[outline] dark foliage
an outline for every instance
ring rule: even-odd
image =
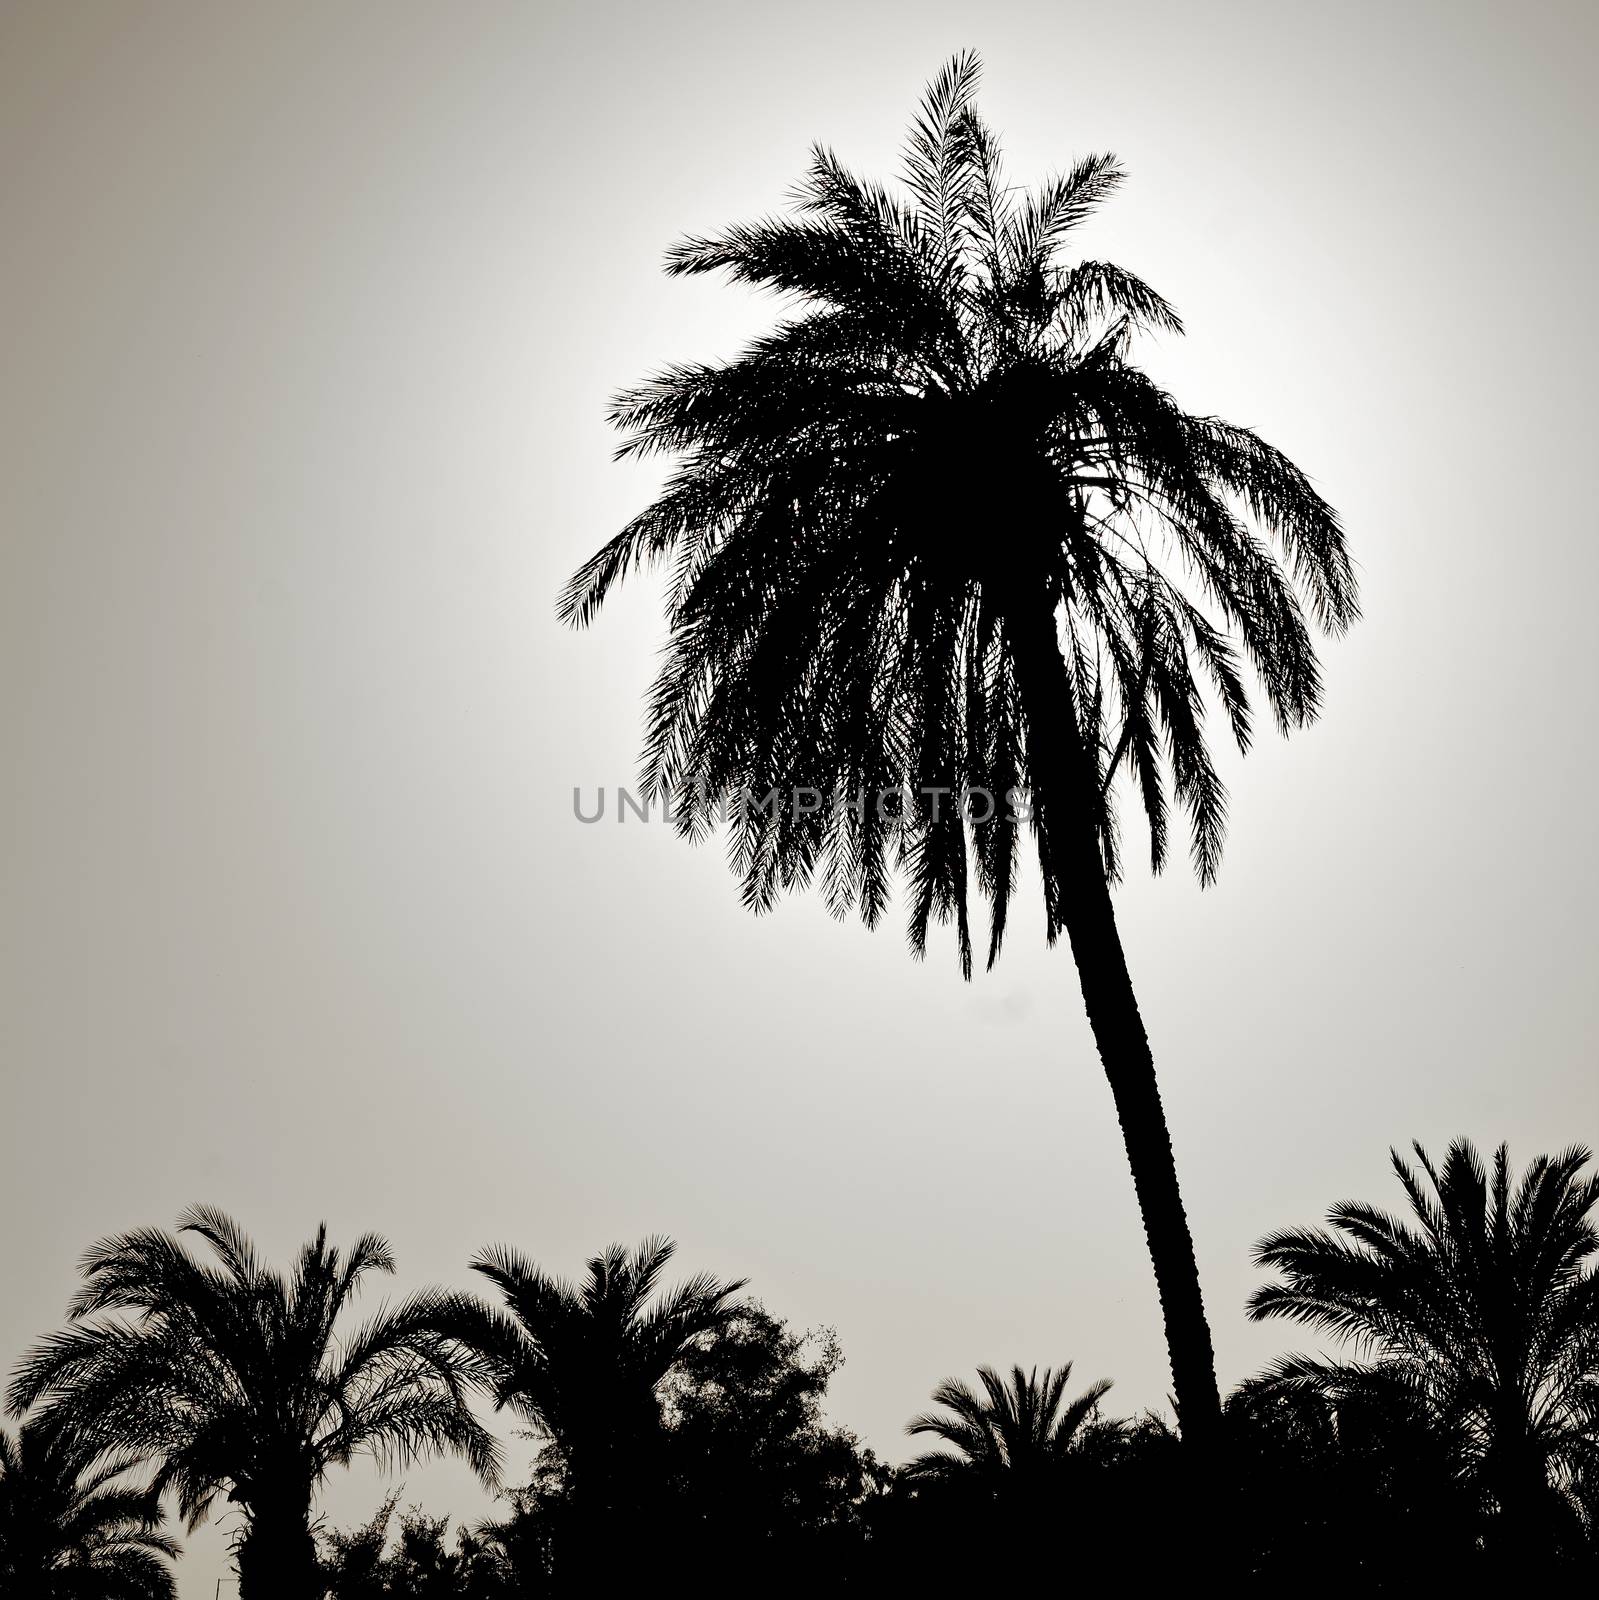
[[[447,1518],[430,1518],[414,1507],[402,1513],[397,1530],[393,1525],[398,1496],[390,1496],[369,1523],[353,1532],[328,1534],[324,1540],[323,1569],[329,1600],[514,1600],[520,1596],[541,1592],[528,1584],[537,1574],[531,1563],[520,1571],[512,1541],[492,1525],[473,1530],[457,1526],[452,1535]]]
[[[237,1505],[245,1516],[237,1552],[243,1600],[313,1600],[318,1584],[310,1520],[313,1495],[326,1474],[362,1453],[399,1464],[440,1449],[460,1452],[491,1482],[497,1473],[498,1447],[467,1407],[468,1386],[486,1376],[474,1352],[450,1338],[434,1315],[439,1296],[423,1293],[352,1328],[340,1324],[365,1276],[394,1270],[389,1246],[375,1234],[362,1237],[345,1257],[319,1231],[288,1274],[266,1267],[236,1222],[213,1209],[197,1206],[180,1219],[179,1229],[208,1243],[217,1264],[196,1259],[175,1235],[151,1228],[100,1241],[83,1258],[84,1285],[69,1309],[71,1327],[44,1340],[25,1357],[10,1388],[13,1411],[42,1402],[48,1419],[90,1454],[111,1450],[154,1463],[153,1493],[172,1492],[191,1529],[204,1521],[219,1495]]]
[[[862,1505],[885,1486],[888,1474],[848,1431],[828,1427],[821,1412],[828,1384],[843,1360],[833,1333],[795,1335],[759,1305],[746,1304],[722,1327],[693,1345],[665,1386],[663,1416],[665,1483],[658,1514],[671,1544],[700,1556],[747,1562],[752,1570],[811,1575],[818,1583],[851,1565],[864,1533]]]
[[[179,1546],[161,1531],[162,1517],[158,1497],[129,1479],[138,1462],[124,1455],[103,1455],[44,1418],[26,1421],[16,1434],[0,1428],[0,1595],[25,1600],[172,1600],[176,1592],[170,1564]]]
[[[910,1435],[933,1435],[945,1446],[916,1458],[903,1469],[906,1480],[917,1485],[948,1481],[977,1481],[998,1493],[1024,1479],[1053,1477],[1061,1467],[1116,1457],[1121,1426],[1100,1417],[1100,1403],[1111,1384],[1103,1379],[1069,1402],[1065,1399],[1072,1368],[1068,1361],[1062,1368],[1026,1371],[1015,1365],[1008,1380],[989,1367],[978,1368],[980,1390],[949,1378],[934,1391],[933,1398],[942,1411],[921,1414],[906,1426]]]
[[[826,1426],[820,1404],[842,1356],[832,1335],[796,1336],[757,1304],[733,1298],[742,1286],[700,1275],[667,1292],[658,1286],[673,1245],[657,1238],[630,1252],[616,1246],[592,1260],[582,1286],[564,1284],[508,1250],[487,1253],[474,1264],[502,1289],[509,1317],[465,1306],[457,1330],[495,1365],[500,1402],[518,1412],[544,1442],[532,1482],[516,1498],[516,1512],[499,1532],[524,1583],[537,1592],[580,1594],[593,1579],[589,1552],[617,1541],[646,1542],[665,1562],[740,1561],[755,1571],[811,1572],[819,1582],[852,1566],[866,1526],[859,1508],[888,1478],[849,1433]]]
[[[1196,1493],[1193,1449],[1163,1417],[1107,1417],[1104,1381],[1072,1393],[1072,1367],[978,1369],[976,1384],[946,1379],[907,1430],[934,1445],[897,1471],[882,1465],[822,1411],[842,1354],[832,1331],[796,1334],[733,1284],[702,1274],[668,1289],[669,1240],[600,1252],[573,1285],[500,1248],[474,1263],[502,1291],[505,1311],[436,1291],[335,1333],[354,1281],[388,1257],[374,1239],[342,1258],[318,1237],[291,1276],[266,1270],[227,1218],[190,1214],[223,1264],[197,1262],[168,1234],[130,1234],[94,1247],[72,1326],[23,1361],[12,1400],[41,1402],[15,1436],[0,1430],[0,1596],[42,1600],[171,1600],[173,1543],[160,1531],[162,1491],[193,1519],[223,1493],[244,1511],[240,1587],[285,1600],[516,1600],[596,1594],[615,1586],[607,1563],[630,1562],[629,1579],[670,1590],[718,1573],[774,1593],[1027,1592],[1042,1587],[1146,1593],[1208,1579],[1237,1592],[1340,1596],[1599,1579],[1599,1229],[1599,1188],[1583,1148],[1536,1160],[1517,1180],[1502,1148],[1489,1166],[1462,1140],[1436,1165],[1418,1148],[1419,1171],[1394,1156],[1410,1219],[1347,1202],[1330,1212],[1328,1230],[1287,1230],[1262,1241],[1258,1257],[1280,1275],[1251,1299],[1255,1316],[1287,1316],[1355,1345],[1356,1360],[1287,1356],[1227,1399],[1206,1493]],[[394,1461],[450,1441],[439,1429],[474,1428],[486,1462],[494,1445],[477,1421],[452,1416],[473,1382],[519,1416],[542,1444],[532,1477],[492,1521],[468,1529],[389,1499],[366,1526],[311,1541],[312,1494],[323,1473],[364,1446]]]
[[[490,1375],[496,1403],[518,1414],[546,1444],[536,1497],[546,1520],[562,1528],[567,1551],[622,1537],[659,1493],[662,1477],[662,1390],[697,1341],[723,1327],[737,1314],[734,1298],[743,1283],[722,1283],[703,1273],[660,1293],[660,1278],[676,1247],[658,1236],[630,1251],[617,1244],[589,1261],[584,1281],[576,1286],[554,1277],[513,1250],[502,1247],[482,1252],[471,1265],[498,1289],[506,1309],[502,1313],[460,1296],[439,1307],[451,1336],[474,1349]]]
[[[938,1409],[913,1418],[906,1431],[942,1441],[895,1473],[890,1493],[874,1506],[866,1569],[875,1583],[930,1589],[973,1586],[987,1592],[1057,1581],[1059,1549],[1070,1545],[1073,1580],[1084,1584],[1099,1575],[1106,1513],[1114,1504],[1111,1473],[1128,1458],[1128,1424],[1102,1416],[1100,1406],[1109,1381],[1097,1382],[1069,1400],[1070,1362],[1055,1370],[1013,1368],[1007,1377],[988,1367],[978,1368],[978,1388],[949,1378],[932,1393]],[[1077,1529],[1093,1527],[1093,1539],[1078,1540]]]
[[[1218,863],[1226,807],[1202,727],[1207,692],[1220,701],[1231,735],[1244,748],[1253,728],[1243,672],[1250,667],[1280,728],[1311,720],[1321,699],[1311,627],[1340,631],[1357,616],[1355,584],[1336,516],[1292,462],[1244,428],[1185,413],[1128,360],[1137,331],[1181,332],[1172,307],[1132,274],[1102,261],[1061,261],[1060,248],[1124,177],[1112,156],[1089,156],[1030,195],[1005,181],[996,138],[973,111],[978,62],[957,57],[929,89],[908,143],[904,202],[818,149],[798,191],[797,215],[681,242],[667,258],[672,273],[717,273],[785,295],[795,314],[731,362],[674,366],[613,404],[625,455],[667,454],[676,463],[664,494],[579,570],[560,603],[569,621],[589,622],[619,579],[643,562],[670,562],[669,647],[652,702],[644,772],[653,793],[675,797],[679,828],[695,837],[714,826],[719,796],[907,790],[911,799],[890,818],[833,807],[746,809],[733,832],[732,856],[754,908],[820,875],[830,906],[877,920],[896,864],[910,877],[911,943],[922,950],[932,917],[955,920],[963,965],[971,965],[966,886],[973,870],[992,911],[990,958],[999,953],[1021,835],[1006,806],[976,822],[949,795],[1052,789],[1050,747],[1073,730],[1090,755],[1081,780],[1107,873],[1117,872],[1116,782],[1130,777],[1149,824],[1155,867],[1165,860],[1169,796],[1188,812],[1196,869],[1208,879]],[[1072,852],[1056,834],[1076,813],[1032,808],[1050,938],[1066,928]],[[1033,642],[1040,627],[1064,675],[1048,674]]]
[[[1358,1201],[1341,1203],[1328,1212],[1328,1230],[1288,1229],[1261,1240],[1256,1259],[1283,1275],[1254,1293],[1249,1310],[1254,1318],[1285,1317],[1352,1344],[1359,1361],[1286,1357],[1267,1375],[1262,1391],[1302,1416],[1365,1419],[1365,1433],[1402,1453],[1428,1484],[1448,1483],[1451,1502],[1465,1506],[1492,1568],[1506,1577],[1593,1561],[1599,1544],[1593,1491],[1599,1454],[1599,1236],[1591,1214],[1599,1200],[1599,1177],[1582,1175],[1591,1155],[1581,1147],[1537,1159],[1516,1183],[1503,1145],[1488,1170],[1470,1142],[1453,1143],[1439,1167],[1416,1145],[1419,1174],[1394,1151],[1391,1162],[1412,1214],[1405,1220]]]

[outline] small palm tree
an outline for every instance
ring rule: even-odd
[[[1582,1175],[1591,1153],[1581,1147],[1537,1159],[1515,1183],[1505,1145],[1496,1150],[1490,1174],[1472,1144],[1458,1139],[1437,1167],[1418,1143],[1419,1173],[1392,1151],[1392,1166],[1409,1202],[1408,1220],[1358,1202],[1343,1202],[1328,1211],[1329,1230],[1291,1229],[1269,1235],[1256,1246],[1257,1263],[1282,1273],[1281,1281],[1258,1288],[1248,1303],[1252,1318],[1285,1317],[1355,1346],[1356,1363],[1292,1356],[1272,1369],[1271,1382],[1320,1390],[1345,1406],[1365,1395],[1402,1391],[1415,1397],[1452,1449],[1458,1474],[1479,1489],[1500,1545],[1545,1550],[1570,1539],[1599,1456],[1599,1234],[1590,1215],[1599,1200],[1599,1177]]]
[[[96,1450],[39,1417],[25,1422],[15,1435],[0,1427],[0,1594],[38,1600],[174,1600],[176,1589],[168,1561],[178,1555],[177,1543],[161,1532],[161,1511],[157,1495],[129,1483],[128,1472],[136,1464],[123,1456],[97,1456]]]
[[[1337,517],[1296,466],[1249,430],[1185,412],[1129,360],[1134,333],[1181,331],[1172,307],[1130,272],[1097,260],[1062,261],[1060,247],[1123,177],[1113,157],[1091,156],[1027,197],[1004,180],[997,141],[971,109],[979,65],[969,54],[955,59],[930,88],[908,143],[907,204],[818,149],[799,191],[799,214],[680,243],[667,257],[672,274],[716,272],[787,295],[797,313],[729,363],[678,365],[613,402],[626,456],[663,452],[677,462],[663,494],[578,570],[560,601],[564,618],[586,625],[618,582],[643,563],[669,561],[668,648],[651,700],[643,779],[689,838],[717,828],[735,797],[731,857],[752,910],[820,878],[831,910],[880,920],[897,869],[908,879],[910,945],[923,954],[931,921],[954,921],[962,971],[972,972],[971,879],[989,907],[988,963],[999,956],[1028,831],[1040,865],[1046,938],[1067,934],[1096,1043],[1114,1097],[1155,1271],[1184,1434],[1214,1438],[1221,1421],[1212,1345],[1152,1056],[1120,942],[1110,889],[1120,870],[1117,792],[1129,783],[1148,824],[1153,869],[1166,861],[1170,801],[1186,810],[1199,879],[1215,876],[1224,832],[1225,794],[1206,740],[1206,700],[1219,707],[1240,750],[1251,741],[1250,668],[1281,731],[1311,722],[1322,698],[1312,629],[1338,634],[1357,617],[1356,586]]]
[[[671,1239],[648,1237],[633,1252],[615,1244],[588,1262],[586,1280],[576,1286],[552,1276],[510,1248],[486,1249],[470,1264],[500,1291],[508,1316],[460,1299],[452,1331],[477,1349],[492,1369],[497,1402],[518,1412],[552,1448],[563,1496],[582,1528],[592,1533],[637,1510],[640,1485],[647,1482],[661,1433],[661,1389],[696,1342],[726,1326],[740,1311],[734,1298],[745,1285],[700,1274],[658,1295],[659,1278],[676,1249]]]
[[[345,1256],[329,1245],[322,1227],[287,1275],[266,1267],[236,1222],[214,1209],[196,1206],[179,1219],[178,1230],[204,1239],[220,1264],[197,1260],[173,1234],[149,1228],[101,1241],[84,1256],[84,1284],[69,1310],[72,1327],[44,1340],[25,1358],[9,1393],[14,1412],[43,1401],[47,1416],[86,1449],[117,1450],[155,1462],[152,1493],[173,1490],[191,1529],[203,1521],[223,1493],[244,1513],[236,1557],[243,1600],[308,1600],[320,1593],[310,1521],[313,1497],[328,1472],[362,1453],[401,1464],[431,1451],[458,1451],[490,1482],[498,1475],[497,1447],[466,1405],[469,1385],[484,1376],[478,1357],[442,1332],[434,1314],[440,1295],[424,1292],[352,1329],[338,1326],[367,1274],[393,1272],[393,1257],[384,1239],[368,1233]]]
[[[1100,1402],[1112,1383],[1101,1379],[1068,1404],[1065,1396],[1073,1365],[1068,1362],[1062,1368],[1026,1371],[1014,1365],[1008,1380],[989,1366],[977,1369],[981,1393],[955,1378],[944,1380],[931,1398],[946,1411],[922,1413],[906,1425],[909,1435],[933,1435],[948,1447],[929,1452],[907,1464],[904,1473],[908,1481],[926,1483],[951,1479],[1014,1480],[1046,1474],[1070,1460],[1102,1458],[1121,1427],[1099,1417]]]

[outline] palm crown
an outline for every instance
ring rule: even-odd
[[[615,1244],[589,1260],[584,1281],[575,1286],[546,1272],[514,1250],[501,1247],[482,1252],[471,1265],[500,1291],[509,1315],[487,1312],[473,1302],[461,1302],[460,1336],[471,1340],[492,1364],[498,1401],[518,1411],[567,1456],[577,1477],[589,1470],[603,1474],[624,1450],[643,1441],[659,1422],[659,1388],[694,1341],[726,1325],[739,1311],[734,1298],[744,1281],[723,1282],[703,1272],[658,1295],[660,1276],[676,1250],[673,1241],[654,1235],[632,1250]]]
[[[955,919],[963,968],[970,971],[969,868],[991,907],[990,962],[1000,950],[1027,811],[1043,871],[1048,936],[1055,938],[1080,857],[1065,836],[1092,827],[1108,874],[1118,870],[1115,782],[1130,773],[1148,821],[1155,869],[1166,859],[1168,788],[1187,813],[1200,877],[1216,871],[1226,804],[1203,730],[1207,694],[1218,700],[1241,749],[1252,732],[1245,660],[1284,730],[1316,715],[1320,689],[1310,624],[1339,631],[1357,615],[1355,586],[1337,517],[1292,462],[1245,429],[1184,412],[1127,358],[1136,331],[1181,331],[1172,307],[1131,273],[1099,260],[1061,261],[1060,246],[1123,176],[1112,157],[1092,156],[1024,198],[1006,186],[995,139],[972,110],[977,60],[957,57],[930,88],[907,147],[908,203],[849,173],[821,147],[798,191],[798,214],[679,243],[667,262],[672,273],[716,272],[790,296],[799,311],[728,364],[678,365],[615,400],[611,418],[628,436],[619,454],[671,453],[678,461],[662,495],[576,573],[562,600],[563,616],[586,623],[618,579],[642,561],[670,557],[669,648],[652,697],[644,781],[693,836],[711,828],[728,793],[748,795],[730,836],[733,860],[754,908],[820,874],[831,907],[878,919],[897,864],[910,880],[912,946],[924,949],[930,918]]]
[[[400,1463],[437,1448],[458,1451],[488,1480],[497,1474],[497,1447],[466,1406],[469,1383],[480,1373],[476,1357],[438,1330],[435,1294],[420,1294],[348,1331],[337,1327],[366,1275],[394,1271],[386,1241],[369,1233],[344,1256],[320,1229],[288,1275],[264,1266],[238,1225],[214,1208],[195,1207],[179,1220],[179,1230],[205,1239],[220,1264],[198,1261],[173,1234],[149,1228],[102,1241],[84,1257],[84,1285],[68,1311],[73,1326],[45,1340],[25,1358],[11,1388],[14,1410],[44,1399],[48,1415],[90,1446],[131,1451],[157,1462],[153,1492],[172,1490],[191,1527],[202,1521],[222,1491],[244,1509],[262,1561],[306,1540],[309,1499],[326,1472],[362,1453]]]
[[[1277,1381],[1351,1393],[1399,1384],[1421,1400],[1458,1449],[1462,1468],[1508,1509],[1523,1513],[1548,1481],[1579,1493],[1599,1465],[1599,1237],[1590,1214],[1599,1202],[1599,1177],[1581,1175],[1590,1153],[1581,1147],[1537,1159],[1515,1183],[1506,1147],[1498,1148],[1489,1171],[1468,1141],[1456,1141],[1439,1167],[1416,1145],[1419,1173],[1393,1152],[1392,1164],[1413,1214],[1408,1221],[1357,1201],[1338,1204],[1328,1214],[1329,1230],[1291,1229],[1269,1235],[1255,1249],[1258,1262],[1283,1274],[1280,1281],[1258,1288],[1248,1305],[1252,1318],[1282,1316],[1355,1344],[1370,1366],[1291,1358],[1276,1367]]]
[[[977,1369],[981,1393],[955,1378],[943,1381],[931,1398],[946,1411],[923,1413],[907,1424],[907,1433],[939,1437],[948,1448],[931,1451],[910,1462],[904,1470],[912,1480],[931,1481],[975,1473],[1033,1475],[1104,1442],[1106,1425],[1099,1422],[1099,1402],[1111,1386],[1109,1380],[1098,1381],[1069,1403],[1065,1397],[1073,1366],[1069,1362],[1058,1369],[1026,1370],[1014,1365],[1008,1379],[989,1366]]]
[[[176,1543],[161,1532],[159,1497],[129,1481],[128,1474],[137,1463],[124,1455],[105,1455],[42,1418],[26,1421],[15,1435],[0,1428],[0,1592],[43,1600],[171,1600],[176,1591],[168,1561],[179,1554]]]

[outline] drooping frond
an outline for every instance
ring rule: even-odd
[[[1326,1229],[1286,1229],[1267,1236],[1256,1246],[1256,1261],[1278,1275],[1249,1299],[1251,1318],[1283,1317],[1354,1347],[1355,1362],[1289,1358],[1268,1375],[1271,1381],[1370,1406],[1403,1392],[1459,1457],[1459,1471],[1497,1498],[1571,1492],[1593,1447],[1599,1377],[1599,1233],[1591,1215],[1599,1204],[1599,1177],[1582,1175],[1591,1153],[1581,1147],[1537,1159],[1516,1182],[1504,1145],[1487,1165],[1469,1142],[1457,1139],[1440,1164],[1415,1145],[1416,1167],[1393,1151],[1392,1166],[1408,1205],[1408,1218],[1349,1200],[1329,1209]]]
[[[141,1463],[128,1453],[105,1453],[44,1415],[28,1418],[14,1436],[0,1428],[0,1586],[5,1593],[51,1600],[56,1596],[105,1596],[107,1600],[173,1600],[177,1591],[170,1562],[179,1555],[179,1545],[163,1531],[159,1496],[132,1476]]]
[[[587,625],[621,579],[648,563],[667,568],[668,645],[649,701],[642,784],[691,840],[721,833],[751,910],[815,883],[833,912],[879,921],[897,882],[905,888],[909,943],[920,955],[935,924],[952,924],[963,972],[975,964],[973,889],[988,904],[990,964],[1003,945],[1025,837],[1038,853],[1049,938],[1061,932],[1086,860],[1114,879],[1121,869],[1120,799],[1130,794],[1147,822],[1154,870],[1168,859],[1171,810],[1181,813],[1201,882],[1218,872],[1228,813],[1211,727],[1248,748],[1257,691],[1284,733],[1315,719],[1323,699],[1314,633],[1339,634],[1359,615],[1355,578],[1338,517],[1301,470],[1249,430],[1186,412],[1131,362],[1134,335],[1180,333],[1176,311],[1135,273],[1096,259],[1067,260],[1065,246],[1123,178],[1113,156],[1087,156],[1029,195],[1004,178],[998,143],[973,109],[979,64],[963,54],[931,84],[911,130],[901,192],[861,179],[820,148],[797,192],[797,212],[676,245],[669,272],[719,272],[786,297],[785,319],[729,362],[672,366],[613,402],[622,455],[663,454],[673,462],[660,495],[575,573],[558,604],[564,621]]]
[[[381,1236],[366,1234],[344,1255],[321,1228],[286,1274],[266,1266],[237,1222],[213,1208],[195,1206],[180,1219],[179,1228],[207,1244],[221,1267],[190,1254],[179,1236],[148,1228],[101,1241],[83,1259],[84,1284],[71,1305],[69,1327],[37,1343],[17,1368],[9,1396],[14,1412],[39,1404],[42,1421],[89,1458],[151,1463],[150,1495],[172,1494],[191,1527],[198,1526],[221,1493],[241,1504],[248,1520],[263,1498],[307,1500],[326,1472],[362,1453],[401,1464],[441,1450],[459,1453],[491,1484],[498,1473],[497,1447],[470,1410],[471,1391],[488,1386],[493,1370],[457,1333],[459,1302],[426,1291],[348,1331],[345,1315],[366,1273],[394,1271],[392,1252]]]
[[[721,1331],[748,1308],[735,1298],[745,1285],[698,1274],[671,1288],[661,1288],[660,1277],[676,1250],[671,1239],[654,1235],[632,1250],[615,1243],[589,1259],[584,1279],[573,1284],[553,1276],[518,1252],[502,1246],[481,1251],[471,1265],[497,1288],[505,1309],[496,1312],[470,1300],[436,1310],[433,1320],[475,1351],[487,1367],[497,1404],[515,1409],[565,1462],[579,1466],[589,1494],[603,1499],[610,1478],[631,1455],[648,1446],[660,1424],[662,1391],[704,1338]]]

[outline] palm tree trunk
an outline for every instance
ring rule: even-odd
[[[1068,935],[1091,1028],[1113,1096],[1139,1205],[1163,1314],[1174,1393],[1184,1438],[1208,1450],[1217,1444],[1221,1415],[1212,1341],[1202,1297],[1192,1239],[1179,1188],[1172,1147],[1147,1036],[1130,979],[1103,864],[1097,829],[1098,774],[1079,732],[1072,688],[1052,611],[1013,631],[1023,712],[1027,724],[1035,825],[1047,871],[1058,883],[1058,916]]]
[[[1212,1339],[1205,1312],[1190,1229],[1178,1183],[1173,1152],[1149,1044],[1130,979],[1103,871],[1079,879],[1066,906],[1066,925],[1095,1042],[1110,1085],[1133,1178],[1162,1308],[1175,1395],[1183,1434],[1192,1441],[1211,1441],[1221,1418]]]
[[[263,1498],[250,1507],[249,1527],[239,1544],[237,1555],[240,1600],[321,1600],[323,1591],[315,1545],[310,1529],[310,1490],[301,1495],[294,1493]]]

